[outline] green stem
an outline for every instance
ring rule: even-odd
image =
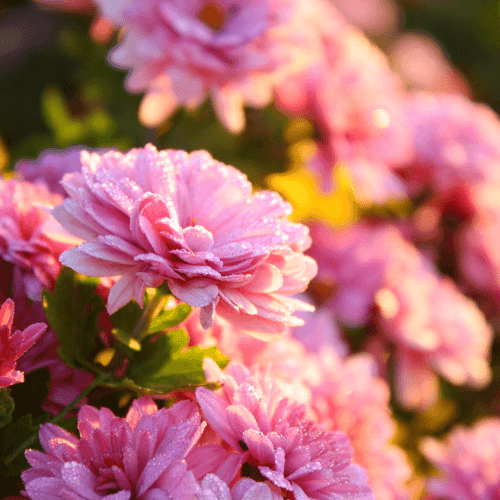
[[[56,424],[63,420],[64,417],[71,411],[94,389],[112,375],[108,373],[102,373],[96,377],[92,383],[78,396],[67,406],[63,410],[46,423]],[[36,431],[10,454],[5,460],[4,463],[8,465],[20,454],[37,441],[39,426],[37,426]]]
[[[151,301],[148,305],[141,319],[134,330],[133,336],[137,339],[140,340],[154,318],[164,306],[167,297],[165,295],[161,290],[157,290],[157,291]]]

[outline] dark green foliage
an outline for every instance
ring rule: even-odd
[[[163,335],[154,337],[148,337],[142,344],[142,350],[137,353],[128,370],[127,376],[139,385],[162,393],[166,393],[176,390],[188,390],[193,389],[200,385],[204,384],[205,380],[203,369],[203,357],[213,358],[219,366],[224,367],[230,360],[215,347],[202,349],[197,346],[187,348],[189,339],[187,333],[183,330],[174,330]]]
[[[61,345],[58,350],[59,355],[66,364],[73,368],[84,368],[96,371],[95,366],[88,360],[94,352],[96,346],[95,339],[97,332],[97,324],[99,315],[104,309],[104,302],[101,296],[94,292],[98,283],[98,279],[78,275],[69,268],[62,268],[56,283],[54,292],[44,291],[43,298],[43,304],[47,320],[59,339]]]
[[[4,427],[10,423],[12,419],[12,415],[15,406],[14,401],[10,395],[10,391],[6,388],[0,389],[0,427]]]
[[[42,423],[47,420],[47,417],[43,417],[36,422],[33,421],[31,414],[27,414],[1,430],[0,431],[0,455],[3,467],[0,473],[1,478],[2,472],[6,475],[14,476],[19,474],[29,466],[25,458],[23,453],[18,454],[13,460],[6,463],[8,459],[22,443],[28,439],[36,430],[37,424]],[[36,443],[30,447],[40,449],[38,437]]]
[[[146,331],[147,334],[151,334],[159,332],[178,325],[182,322],[187,319],[191,311],[191,307],[186,304],[180,304],[180,305],[172,309],[164,311],[152,320],[149,325]]]

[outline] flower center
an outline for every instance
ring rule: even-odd
[[[228,11],[216,1],[208,1],[203,4],[197,16],[198,19],[213,30],[215,31],[219,31],[223,28],[227,18]]]

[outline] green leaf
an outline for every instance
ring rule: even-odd
[[[53,293],[46,290],[43,295],[43,305],[48,322],[55,333],[61,345],[58,350],[59,355],[66,364],[73,368],[86,368],[96,372],[96,367],[89,360],[95,350],[95,338],[97,334],[97,323],[100,312],[104,310],[104,302],[101,296],[94,291],[98,283],[98,278],[91,278],[78,275],[69,268],[63,268],[60,273]]]
[[[6,475],[13,476],[18,475],[24,470],[30,466],[25,458],[23,452],[8,464],[5,463],[5,459],[12,453],[35,432],[36,424],[33,420],[31,413],[23,416],[4,428],[0,432],[0,456],[4,465],[4,471],[0,471]],[[44,422],[49,418],[43,417],[40,423]],[[39,449],[39,443],[37,440],[35,447]]]
[[[203,367],[203,357],[211,357],[223,368],[230,360],[220,352],[217,347],[202,349],[198,346],[187,348],[189,338],[185,330],[174,330],[158,337],[148,337],[143,341],[141,350],[130,365],[127,376],[140,386],[162,393],[167,393],[176,390],[192,390],[201,385],[206,385]]]
[[[110,316],[113,326],[127,333],[132,333],[144,314],[144,311],[137,302],[133,300]],[[145,306],[147,305],[148,295],[145,293]]]
[[[136,339],[132,337],[127,333],[119,328],[114,328],[111,332],[115,339],[127,347],[135,351],[141,351],[141,345]]]
[[[180,305],[172,309],[164,311],[152,320],[146,332],[148,334],[156,333],[178,325],[187,319],[192,309],[188,304],[181,304]]]
[[[10,391],[6,388],[0,389],[0,427],[4,427],[10,423],[12,419],[12,414],[15,408],[14,401],[10,395]]]

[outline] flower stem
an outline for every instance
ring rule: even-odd
[[[144,335],[144,333],[148,328],[151,322],[161,310],[165,304],[166,298],[167,298],[165,294],[162,290],[158,289],[153,297],[151,301],[147,306],[145,311],[141,319],[134,330],[133,336],[137,339],[141,340]]]
[[[71,411],[94,389],[112,375],[108,373],[102,373],[96,377],[88,387],[67,406],[59,413],[46,423],[56,424],[63,420],[64,417]],[[4,463],[8,465],[20,454],[25,451],[28,447],[35,443],[38,436],[39,425],[37,426],[36,431],[19,446],[15,450],[15,451],[4,460]]]

